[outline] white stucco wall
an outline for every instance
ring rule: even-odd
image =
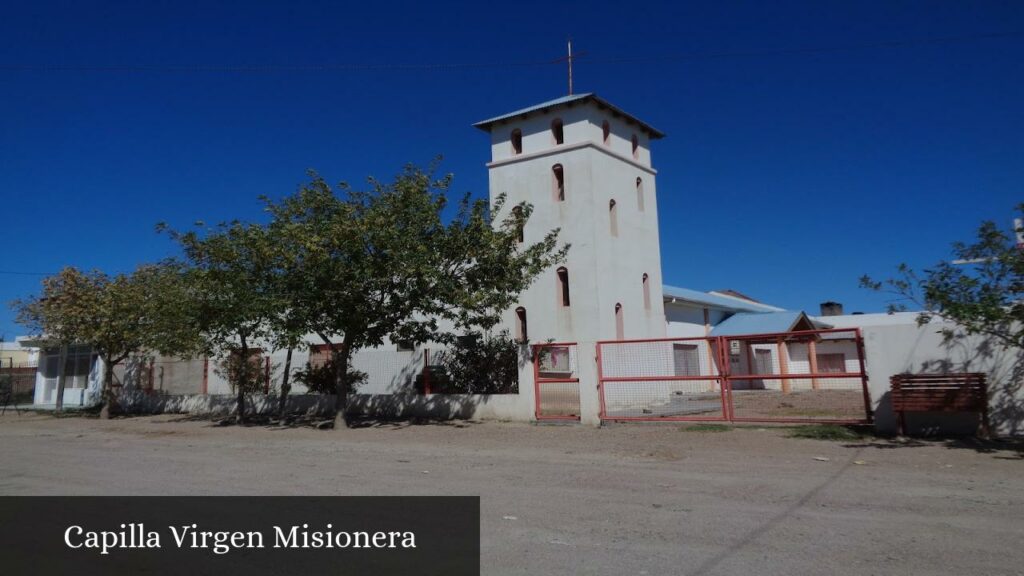
[[[989,390],[989,411],[994,434],[1006,436],[1024,436],[1024,388],[1022,382],[1024,355],[1018,351],[1004,349],[995,342],[980,336],[963,336],[947,344],[939,330],[943,328],[956,328],[950,324],[934,322],[921,327],[905,323],[861,327],[864,335],[870,392],[876,412],[877,428],[890,433],[895,430],[895,419],[889,402],[890,376],[901,373],[981,372],[987,373]],[[975,416],[937,413],[908,413],[907,422],[911,432],[926,432],[931,431],[972,433],[978,423]]]

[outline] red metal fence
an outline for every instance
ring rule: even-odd
[[[535,392],[535,415],[538,420],[578,420],[580,416],[580,406],[577,344],[572,342],[533,344],[533,357]]]
[[[772,334],[692,338],[676,338],[599,342],[597,346],[601,415],[602,420],[641,421],[663,420],[694,421],[808,422],[867,423],[872,418],[864,362],[862,340],[858,329],[832,329]]]
[[[37,367],[34,363],[16,363],[10,358],[0,359],[0,396],[6,402],[14,405],[21,404],[33,404]]]

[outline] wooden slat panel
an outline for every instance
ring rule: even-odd
[[[953,374],[899,374],[891,377],[891,398],[893,409],[898,412],[909,411],[973,412],[978,411],[985,412],[987,408],[987,397],[986,376],[982,373],[957,373]]]

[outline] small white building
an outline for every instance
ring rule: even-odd
[[[33,404],[40,407],[54,407],[57,402],[57,392],[61,375],[61,362],[63,359],[63,371],[65,382],[63,397],[63,408],[77,408],[93,406],[99,402],[102,386],[104,365],[88,345],[77,345],[60,348],[41,348],[38,354],[38,364]]]

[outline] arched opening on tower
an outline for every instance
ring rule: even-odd
[[[554,200],[560,202],[565,200],[565,186],[563,165],[559,164],[555,164],[552,168],[553,184],[553,192]]]
[[[527,314],[526,309],[521,306],[516,308],[515,312],[516,316],[515,331],[515,336],[516,340],[523,343],[528,342],[528,337]]]
[[[522,207],[516,205],[512,210],[516,231],[517,242],[522,243],[524,242],[524,230],[525,222],[523,216]]]
[[[558,288],[558,294],[559,302],[562,307],[566,307],[570,306],[569,279],[567,268],[563,267],[559,267],[556,272]]]
[[[610,234],[613,237],[618,237],[617,206],[616,202],[613,198],[609,203],[609,212]]]
[[[645,310],[650,310],[651,306],[650,283],[648,274],[644,273],[642,278],[643,301]]]
[[[564,138],[563,123],[560,118],[555,118],[551,123],[551,129],[554,145],[560,145],[564,143]]]

